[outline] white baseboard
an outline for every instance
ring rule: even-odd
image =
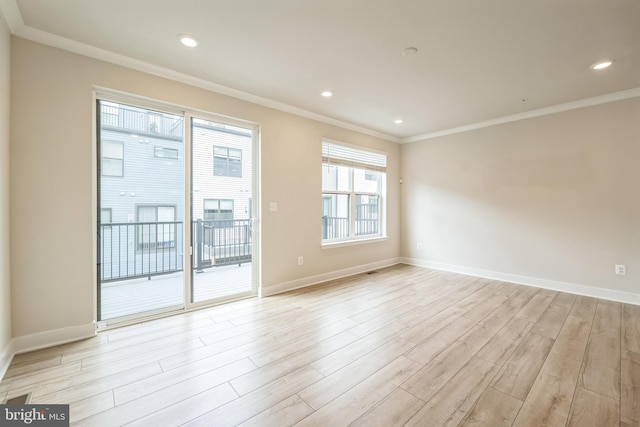
[[[33,334],[14,337],[13,342],[13,349],[16,354],[32,351],[79,340],[92,337],[96,335],[96,326],[94,322],[91,323],[51,330]]]
[[[14,350],[14,344],[13,340],[9,340],[4,347],[5,348],[0,348],[0,381],[2,380],[12,360],[15,353]]]
[[[392,266],[400,263],[400,257],[362,265],[303,278],[278,284],[261,289],[260,296],[264,297],[273,295],[333,280],[362,273],[376,269]]]
[[[417,266],[438,270],[453,272],[468,275],[518,284],[564,292],[608,300],[636,305],[640,305],[640,294],[637,294],[609,289],[577,284],[506,273],[448,264],[409,258],[400,258],[402,263]]]

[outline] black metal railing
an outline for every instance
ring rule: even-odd
[[[141,222],[101,224],[99,237],[100,265],[100,277],[102,282],[148,277],[183,271],[184,223],[179,221],[168,221],[166,222]],[[199,220],[194,223],[193,246],[193,258],[194,266],[198,272],[210,267],[251,262],[252,242],[250,220],[237,220],[203,221]]]
[[[194,267],[198,273],[205,269],[210,267],[251,262],[252,258],[252,240],[251,219],[243,220],[215,220],[209,221],[197,220],[194,224]]]

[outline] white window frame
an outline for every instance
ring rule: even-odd
[[[321,244],[323,248],[371,242],[387,239],[386,230],[386,194],[387,190],[386,179],[386,153],[363,147],[355,146],[325,139],[322,142],[322,167],[339,166],[347,169],[349,174],[349,190],[324,190],[324,184],[321,192],[323,200],[322,207],[323,222],[321,226]],[[349,211],[349,225],[348,236],[342,236],[335,238],[325,238],[327,232],[324,216],[325,198],[344,195],[348,196]],[[358,196],[378,196],[378,232],[376,233],[358,235],[356,208]],[[380,180],[378,192],[362,191],[356,191],[356,185],[354,179],[356,170],[363,171],[365,175],[363,179],[367,180],[366,176],[373,172],[379,173]]]

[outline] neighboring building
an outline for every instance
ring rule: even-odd
[[[100,101],[100,213],[102,276],[104,281],[153,275],[182,270],[182,250],[184,246],[184,127],[184,117],[105,101]],[[191,131],[192,139],[192,214],[194,225],[194,245],[198,257],[193,262],[200,268],[210,266],[226,262],[234,262],[238,244],[242,246],[243,262],[250,260],[250,219],[252,215],[251,185],[252,181],[252,136],[250,130],[193,118]]]

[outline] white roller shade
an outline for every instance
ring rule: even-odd
[[[387,158],[387,154],[364,150],[350,146],[337,144],[331,142],[323,141],[322,146],[322,153],[323,163],[346,166],[381,172],[386,172],[386,168]]]

